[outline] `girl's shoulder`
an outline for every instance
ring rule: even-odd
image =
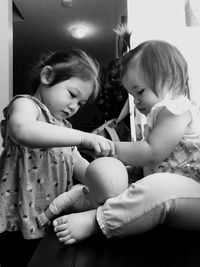
[[[175,115],[180,115],[188,111],[189,111],[192,113],[197,112],[195,113],[200,113],[200,110],[198,106],[194,102],[190,100],[186,97],[182,97],[175,99],[171,100],[167,99],[161,101],[153,106],[149,114],[147,115],[150,117],[157,117],[158,114],[165,108],[170,112]]]
[[[12,100],[10,101],[9,106],[15,101],[18,99],[24,99],[30,101],[32,101],[36,106],[41,108],[42,109],[47,109],[46,106],[35,97],[27,94],[20,94],[15,96],[14,96]]]
[[[25,102],[27,100],[33,102],[36,106],[40,106],[42,104],[39,100],[34,97],[30,95],[24,94],[18,94],[20,95],[15,95],[11,100],[7,106],[6,105],[5,109],[11,108],[9,107],[14,103],[22,101],[23,103],[23,101]]]
[[[179,115],[184,114],[184,113],[189,111],[191,114],[192,120],[197,117],[199,117],[199,122],[200,120],[200,110],[198,106],[192,101],[190,100],[186,97],[179,97],[181,98],[173,99],[174,100],[168,99],[162,100],[162,101],[158,103],[153,106],[150,112],[147,116],[147,121],[152,125],[156,120],[161,111],[165,108],[166,109],[171,113],[175,115]]]
[[[25,94],[20,94],[22,95],[17,95],[13,97],[13,98],[8,105],[4,108],[3,112],[5,120],[7,120],[10,107],[12,104],[12,103],[21,98],[26,99],[33,102],[36,107],[38,111],[38,120],[46,121],[52,124],[58,125],[57,124],[56,119],[54,118],[47,107],[38,99],[33,96]],[[64,120],[63,123],[64,127],[72,128],[72,126],[70,122],[66,120]]]
[[[41,119],[53,124],[54,124],[54,120],[49,110],[48,109],[40,100],[33,96],[26,94],[20,94],[22,95],[17,95],[13,97],[13,98],[10,102],[8,106],[4,109],[4,117],[6,117],[6,113],[7,113],[10,107],[13,103],[13,102],[22,100],[22,101],[26,100],[30,101],[34,104],[37,109],[38,113],[38,119],[40,120],[41,116],[42,117],[45,119]]]
[[[10,108],[14,105],[13,104],[17,103],[18,104],[19,102],[19,105],[23,103],[25,104],[25,102],[23,102],[24,98],[25,99],[31,99],[28,101],[32,100],[33,103],[35,103],[32,99],[33,98],[29,95],[17,95],[15,96],[14,96],[6,107],[4,107],[3,112],[4,118],[7,119],[9,112]],[[22,102],[21,99],[22,99],[23,99]]]
[[[155,113],[162,110],[164,108],[165,108],[172,113],[176,115],[182,114],[193,109],[195,104],[186,97],[178,97],[180,98],[170,100],[168,99],[162,101],[154,105],[151,111],[153,112],[151,113]]]

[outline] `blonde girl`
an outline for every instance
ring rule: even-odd
[[[115,143],[116,152],[115,156],[127,165],[144,167],[144,178],[134,183],[119,196],[109,199],[95,210],[74,214],[69,214],[54,220],[54,229],[60,241],[66,244],[77,242],[101,230],[106,237],[121,237],[141,233],[149,230],[160,224],[164,224],[181,229],[194,230],[200,230],[200,115],[199,108],[189,99],[188,76],[187,63],[183,56],[175,46],[164,41],[156,40],[150,40],[139,45],[123,57],[122,64],[121,79],[125,88],[134,98],[136,108],[147,117],[147,123],[145,127],[144,140],[137,142],[121,142]]]

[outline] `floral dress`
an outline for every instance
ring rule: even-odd
[[[73,169],[73,155],[74,147],[42,148],[30,148],[14,143],[7,134],[6,127],[6,122],[9,115],[10,103],[4,110],[5,120],[2,121],[1,126],[1,130],[4,141],[4,150],[0,158],[0,233],[6,231],[21,231],[25,239],[33,239],[43,237],[45,233],[45,228],[38,228],[36,221],[36,216],[42,212],[50,203],[54,199],[59,195],[70,189],[73,183],[72,179]],[[38,121],[44,121],[58,126],[58,121],[52,116],[46,106],[37,99],[28,95],[17,95],[11,102],[17,98],[21,97],[25,97],[30,99],[34,102],[38,109]],[[65,120],[62,126],[71,128],[71,124]]]
[[[154,126],[158,115],[163,108],[167,108],[171,112],[176,115],[186,113],[184,112],[190,111],[191,116],[192,120],[185,133],[179,143],[168,157],[162,162],[158,164],[154,164],[144,167],[144,174],[145,176],[153,173],[164,172],[176,173],[192,178],[200,183],[200,112],[198,107],[188,99],[184,97],[179,98],[174,100],[165,100],[153,106],[150,112],[147,116],[147,124],[145,127],[144,136],[148,139],[149,133]]]

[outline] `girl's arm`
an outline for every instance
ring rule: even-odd
[[[8,125],[8,132],[10,136],[15,142],[25,146],[46,148],[51,147],[72,146],[74,145],[79,146],[79,145],[92,150],[97,154],[107,155],[114,152],[114,147],[112,143],[105,138],[92,134],[73,129],[57,126],[46,122],[38,121],[37,120],[39,114],[37,107],[30,99],[22,98],[18,98],[12,103],[9,114]]]
[[[81,156],[77,149],[75,149],[73,153],[74,165],[74,170],[73,174],[74,178],[81,182],[81,183],[85,184],[85,179],[84,181],[85,175],[85,173],[87,168],[89,164],[89,163],[86,159]]]
[[[125,165],[138,166],[143,166],[155,163],[161,162],[167,158],[173,150],[183,136],[188,126],[191,121],[191,115],[189,111],[183,114],[179,115],[172,114],[170,111],[164,108],[160,113],[157,119],[156,123],[154,127],[151,131],[148,140],[135,142],[115,142],[116,156],[117,158],[124,162]]]
[[[13,140],[17,143],[27,146],[36,147],[58,147],[63,145],[68,146],[76,144],[80,144],[81,140],[81,132],[72,129],[64,128],[47,123],[48,122],[37,121],[38,115],[39,117],[39,112],[37,107],[31,100],[23,98],[18,98],[12,103],[9,114],[8,127],[9,134]]]

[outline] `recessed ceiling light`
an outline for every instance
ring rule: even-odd
[[[84,38],[87,34],[88,30],[85,26],[79,25],[81,26],[75,26],[70,29],[71,35],[75,38],[79,39]]]

